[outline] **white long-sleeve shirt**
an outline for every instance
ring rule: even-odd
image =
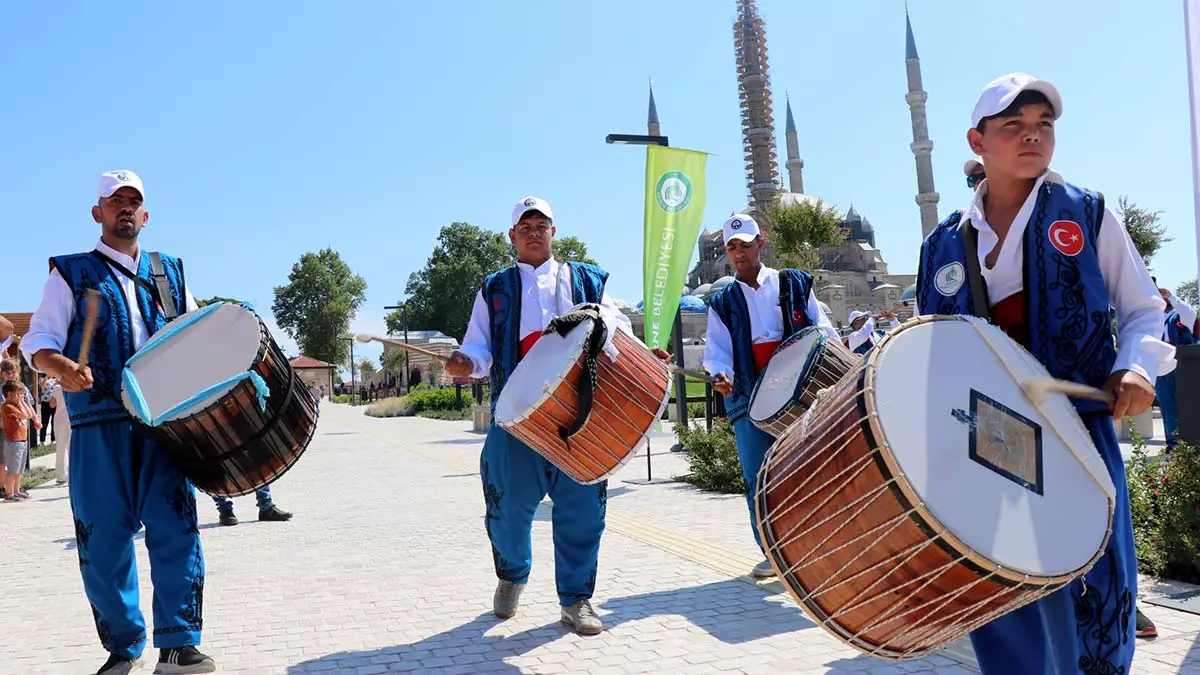
[[[521,301],[520,334],[522,338],[532,333],[542,333],[551,320],[573,308],[572,276],[563,264],[551,258],[537,268],[525,263],[517,263],[521,281]],[[468,327],[459,351],[471,359],[474,366],[471,376],[476,379],[486,376],[492,364],[491,341],[491,328],[488,309],[479,290],[476,297]],[[610,328],[615,327],[635,338],[630,320],[615,306],[607,292],[603,292],[600,304],[603,319]],[[611,359],[618,355],[609,334],[604,350]]]
[[[736,281],[745,298],[750,321],[751,343],[755,344],[781,341],[783,337],[783,321],[779,301],[779,271],[761,264],[757,277],[758,289],[753,288],[740,280]],[[703,361],[704,369],[712,375],[723,374],[732,379],[734,375],[732,339],[727,327],[710,306],[707,319],[706,346]],[[820,308],[814,293],[810,290],[805,309],[806,315],[814,319],[815,323],[834,339],[840,339],[830,320]]]
[[[55,268],[44,285],[41,304],[31,318],[29,330],[21,340],[20,348],[28,363],[33,367],[33,355],[44,349],[51,349],[60,353],[65,349],[70,325],[75,315],[74,295],[69,286]],[[137,350],[149,339],[150,333],[141,314],[137,301],[135,282],[114,268],[113,273],[116,280],[120,283],[127,301],[132,327],[133,349]],[[112,248],[100,240],[95,248],[135,275],[139,268],[142,252],[139,248],[138,258],[132,258]],[[185,284],[186,312],[198,310],[198,304]]]
[[[1164,324],[1162,337],[1165,341],[1167,338],[1167,332],[1165,324],[1166,319],[1171,311],[1178,312],[1182,324],[1190,330],[1193,328],[1197,318],[1197,311],[1188,304],[1173,294],[1172,294],[1169,301],[1172,309],[1164,310],[1163,318]]]
[[[1099,262],[1110,303],[1116,311],[1118,322],[1118,351],[1112,371],[1132,370],[1153,384],[1158,376],[1169,374],[1176,367],[1175,348],[1162,340],[1164,302],[1128,234],[1112,210],[1106,207],[1097,242]],[[975,193],[963,214],[978,231],[978,254],[982,276],[986,283],[989,299],[993,305],[1023,289],[1024,232],[1033,212],[1039,191],[1044,181],[1049,180],[1062,184],[1064,180],[1058,173],[1049,170],[1039,178],[1013,221],[992,267],[987,267],[985,259],[1000,239],[987,222],[983,207],[988,188],[986,179]]]
[[[857,349],[864,343],[873,340],[873,334],[877,327],[882,330],[888,331],[895,327],[898,323],[893,320],[889,320],[882,322],[877,325],[875,317],[872,316],[867,318],[863,325],[858,330],[851,333],[848,337],[849,350],[853,351]]]

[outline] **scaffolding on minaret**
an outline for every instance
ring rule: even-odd
[[[738,0],[738,17],[734,24],[734,34],[745,161],[750,202],[761,225],[767,225],[765,221],[779,192],[779,176],[764,22],[758,14],[755,0]]]
[[[920,61],[912,28],[907,2],[905,6],[906,30],[906,67],[908,90],[905,98],[910,108],[913,138],[911,146],[916,166],[918,193],[915,198],[920,213],[922,237],[927,236],[939,223],[938,210],[939,194],[935,191],[932,164],[933,141],[929,138],[926,107],[928,96],[923,89]]]

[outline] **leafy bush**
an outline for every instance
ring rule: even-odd
[[[416,411],[409,397],[405,396],[401,396],[382,399],[367,407],[365,414],[372,417],[382,418],[405,417],[414,415]]]
[[[736,446],[732,425],[725,419],[716,419],[711,432],[704,427],[688,428],[676,424],[675,431],[678,441],[689,454],[690,475],[679,478],[704,490],[733,494],[744,494],[746,490]]]
[[[1137,554],[1142,570],[1153,575],[1191,583],[1200,582],[1200,451],[1181,443],[1168,453],[1152,458],[1146,454],[1144,441],[1135,435],[1133,455],[1127,469],[1127,478]]]
[[[706,415],[705,403],[687,403],[687,413],[689,419],[703,419]]]
[[[472,414],[471,410],[464,407],[462,411],[453,409],[445,410],[425,410],[418,413],[419,416],[438,420],[459,421],[472,419]]]
[[[335,403],[351,404],[356,403],[359,397],[356,395],[336,395],[332,397],[332,402]]]
[[[455,410],[456,396],[455,390],[451,388],[441,389],[416,387],[407,396],[411,401],[415,412],[434,410]],[[468,397],[464,395],[464,408],[468,402]]]

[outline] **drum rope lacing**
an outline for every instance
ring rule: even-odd
[[[586,320],[592,322],[584,349],[584,359],[578,393],[579,398],[578,409],[575,420],[570,428],[560,425],[558,431],[559,436],[570,450],[569,439],[580,431],[590,417],[598,378],[597,371],[597,359],[602,350],[607,338],[607,326],[601,319],[599,306],[594,304],[584,304],[551,320],[543,334],[554,333],[563,337]]]

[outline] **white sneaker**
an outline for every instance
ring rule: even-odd
[[[763,579],[777,576],[775,571],[768,560],[765,560],[753,568],[752,574],[754,578]]]

